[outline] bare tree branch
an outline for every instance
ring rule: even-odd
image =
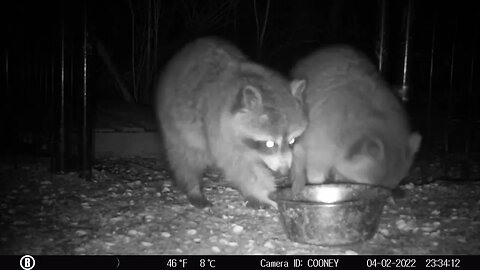
[[[131,55],[132,79],[133,95],[136,101],[138,101],[138,91],[136,81],[136,76],[137,76],[136,72],[135,51],[135,14],[133,6],[131,0],[127,0],[128,3],[131,16]]]
[[[107,67],[108,70],[111,74],[115,80],[117,84],[124,99],[128,102],[133,102],[134,100],[126,85],[121,76],[110,57],[106,49],[101,41],[97,39],[97,50],[100,57],[103,61]]]
[[[265,12],[265,18],[263,24],[262,32],[260,38],[260,46],[259,44],[260,50],[261,50],[263,46],[264,37],[265,37],[266,28],[268,21],[270,6],[270,0],[267,0],[267,4]]]

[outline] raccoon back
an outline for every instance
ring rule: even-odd
[[[405,167],[409,167],[413,156],[409,154],[417,151],[419,139],[415,138],[419,134],[410,134],[410,128],[406,114],[399,100],[390,88],[382,79],[371,62],[362,54],[347,46],[336,46],[317,51],[310,56],[300,61],[292,70],[292,77],[307,80],[306,103],[310,123],[302,141],[303,148],[307,152],[306,158],[318,155],[327,155],[323,160],[330,158],[331,168],[353,181],[358,179],[363,182],[395,186],[405,174]],[[307,166],[316,166],[310,162],[306,161]]]

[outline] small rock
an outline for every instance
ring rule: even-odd
[[[216,247],[218,246],[214,246],[211,248],[214,253],[220,253],[221,252],[220,248]]]
[[[424,226],[422,227],[421,228],[422,231],[427,233],[430,232],[434,231],[436,229],[430,226]]]
[[[403,229],[407,227],[406,222],[403,220],[398,220],[396,223],[397,228],[399,229]]]
[[[138,231],[137,231],[133,229],[132,229],[128,231],[128,235],[134,236],[138,235]]]
[[[466,237],[461,237],[456,240],[459,242],[465,244],[467,242],[465,238]]]
[[[76,247],[74,250],[75,253],[80,254],[84,254],[86,250],[85,248],[81,247]]]
[[[89,203],[87,202],[83,202],[85,203],[81,203],[82,208],[86,209],[90,209],[91,207]]]
[[[167,238],[171,237],[171,234],[167,232],[162,232],[161,235],[162,237]]]
[[[77,230],[76,233],[78,236],[83,236],[88,234],[88,232],[84,230]]]
[[[219,241],[220,244],[224,245],[228,245],[229,243],[229,241],[223,238],[222,237]]]
[[[348,251],[345,251],[345,255],[358,255],[358,253],[354,251],[350,250],[346,250]]]
[[[154,245],[150,242],[143,241],[142,240],[141,245],[145,247],[150,247]]]
[[[382,235],[387,236],[389,235],[389,231],[387,229],[383,228],[382,228],[378,230]]]
[[[271,241],[266,241],[264,245],[265,248],[273,249],[275,247],[272,243]]]
[[[191,229],[187,230],[187,235],[190,235],[191,236],[196,234],[198,232],[194,229]]]
[[[414,221],[410,220],[407,222],[404,220],[398,220],[396,223],[397,228],[404,231],[410,231],[414,229]]]
[[[119,217],[114,217],[110,219],[110,222],[115,223],[123,220],[124,218],[121,216],[117,216]]]
[[[243,231],[243,227],[239,225],[234,224],[233,227],[233,231],[235,234],[239,234]]]

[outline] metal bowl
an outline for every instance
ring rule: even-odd
[[[271,199],[277,202],[282,225],[289,239],[296,242],[316,245],[329,246],[352,244],[365,241],[373,237],[377,230],[384,205],[391,194],[390,190],[383,187],[360,184],[340,183],[330,184],[307,185],[297,194],[293,194],[290,187],[279,189],[271,194]]]

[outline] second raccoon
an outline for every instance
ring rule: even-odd
[[[213,165],[223,170],[226,181],[241,192],[251,206],[258,206],[262,204],[277,205],[267,195],[276,189],[275,174],[288,174],[292,160],[292,147],[296,138],[302,134],[307,125],[301,102],[304,81],[287,81],[280,75],[260,65],[253,63],[231,44],[217,38],[202,38],[186,46],[168,64],[157,88],[156,105],[156,113],[160,123],[169,163],[178,184],[187,195],[190,202],[197,207],[204,207],[212,204],[204,197],[201,186],[201,174],[207,166]]]
[[[292,77],[306,79],[305,101],[308,112],[309,126],[294,148],[294,163],[292,171],[293,191],[297,192],[307,183],[320,183],[331,181],[357,182],[395,188],[408,172],[421,141],[421,136],[417,133],[411,132],[405,111],[399,100],[381,78],[374,65],[362,54],[347,46],[332,46],[318,51],[300,61],[292,70]]]

